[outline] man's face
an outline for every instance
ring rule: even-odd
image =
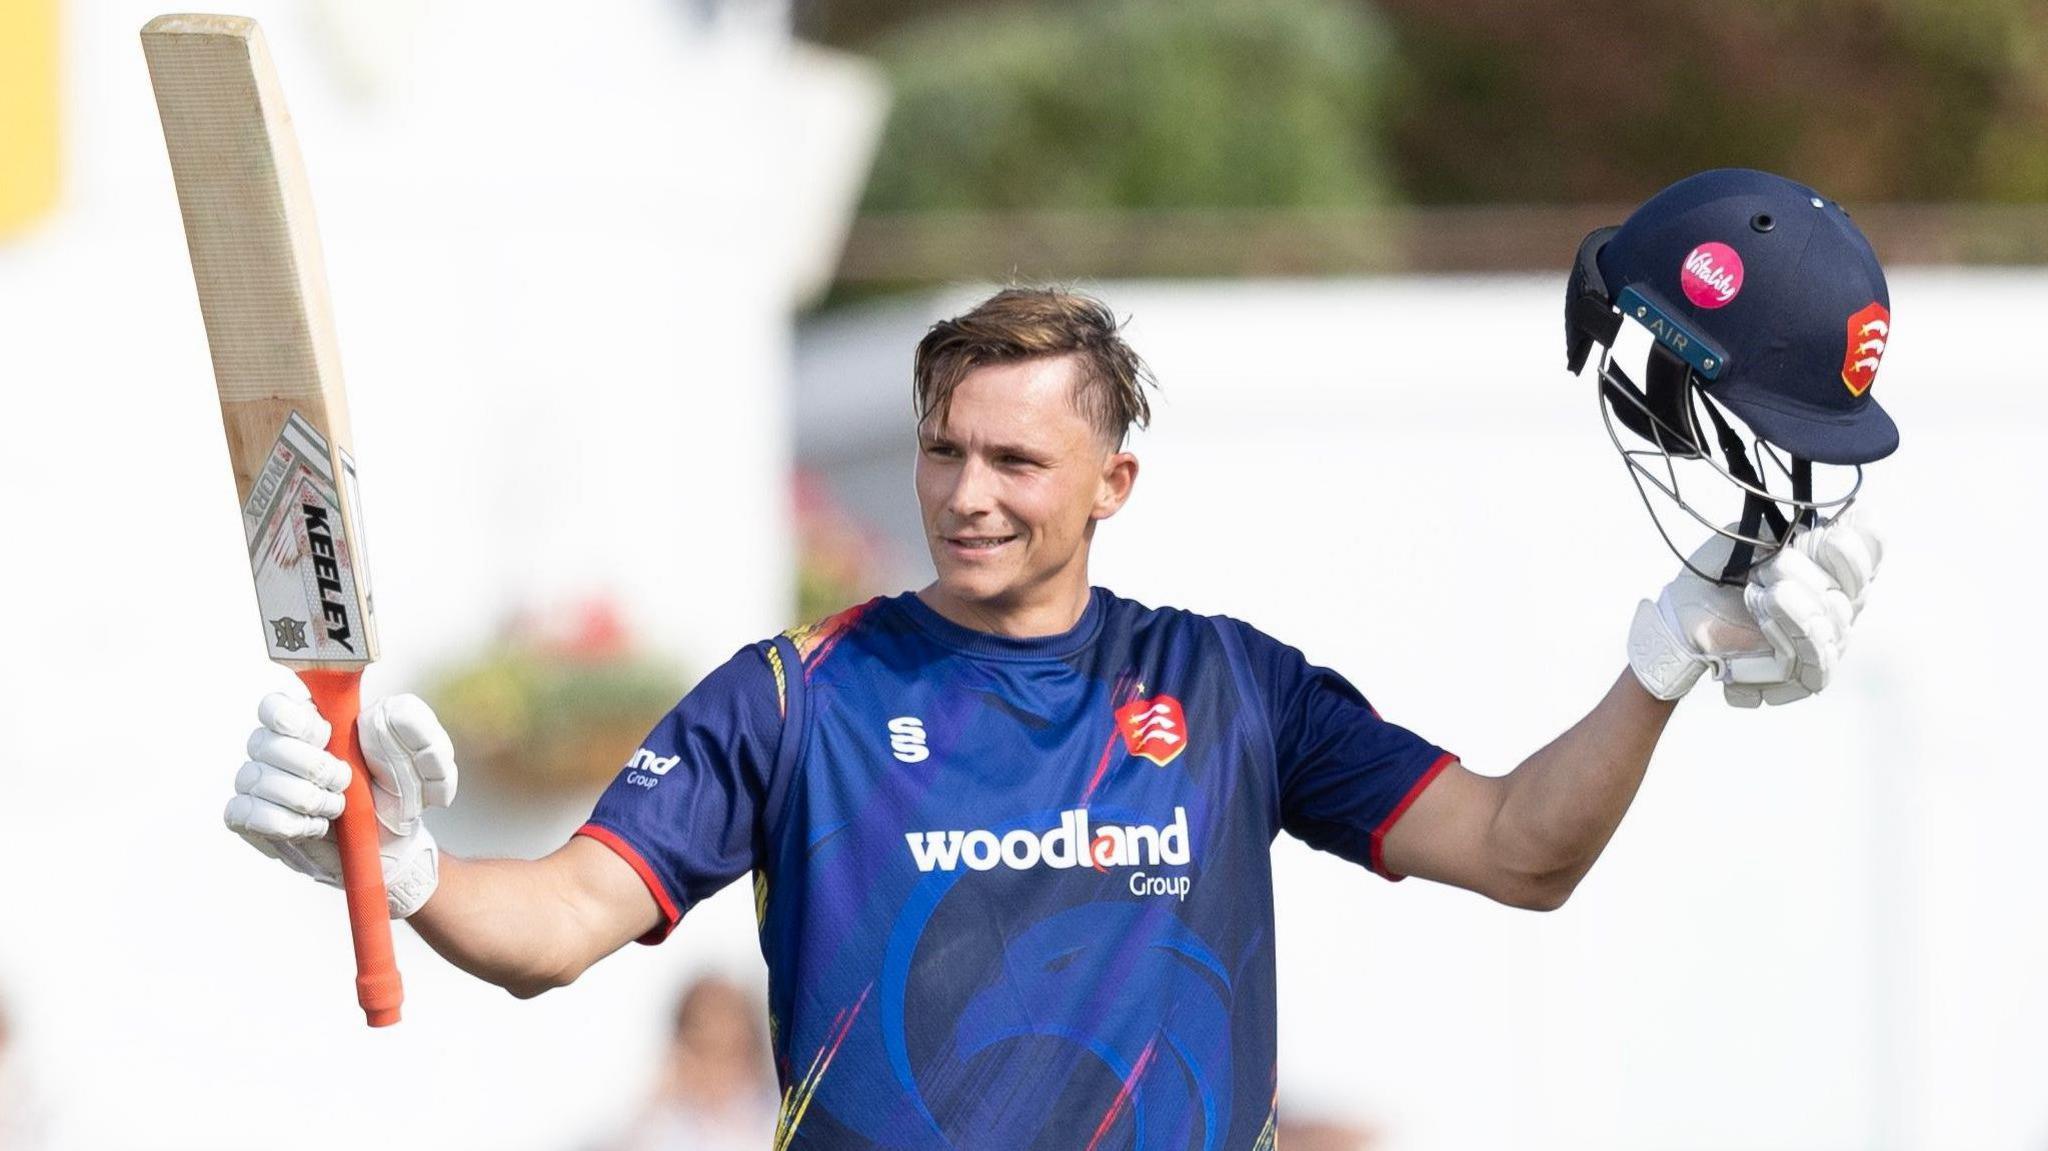
[[[1138,468],[1134,455],[1116,450],[1074,406],[1074,388],[1080,368],[1073,356],[983,366],[970,372],[954,391],[943,428],[930,419],[921,427],[915,485],[942,598],[980,618],[988,630],[1007,631],[1000,623],[1065,596],[1078,600],[1087,588],[1086,559],[1095,521],[1112,515],[1127,498]]]

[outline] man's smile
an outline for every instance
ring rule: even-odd
[[[949,549],[957,554],[977,556],[988,555],[998,550],[1003,546],[1017,539],[1016,534],[1002,536],[950,536],[944,537]]]

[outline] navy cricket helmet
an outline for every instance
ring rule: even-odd
[[[1621,226],[1597,229],[1582,241],[1566,294],[1567,368],[1579,374],[1596,343],[1603,415],[1640,492],[1646,479],[1707,528],[1736,541],[1725,570],[1700,575],[1732,585],[1822,509],[1846,510],[1861,483],[1861,466],[1889,455],[1898,447],[1898,428],[1870,394],[1890,336],[1889,296],[1883,272],[1866,238],[1839,205],[1789,179],[1751,169],[1720,169],[1683,179],[1644,202]],[[1693,508],[1679,492],[1673,460],[1703,460],[1745,492],[1740,523],[1729,529]],[[1651,347],[1640,385],[1613,360],[1615,344],[1629,320],[1648,332]],[[1817,500],[1813,494],[1813,464],[1853,466],[1854,482],[1844,496]],[[1631,449],[1614,433],[1614,420],[1654,447]],[[1688,551],[1674,543],[1651,505],[1652,518],[1682,559]],[[1726,416],[1738,418],[1755,440],[1747,445]],[[1773,470],[1791,494],[1773,491]]]

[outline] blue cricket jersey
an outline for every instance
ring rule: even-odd
[[[638,871],[664,914],[658,942],[693,904],[751,870],[769,984],[772,1045],[784,1096],[776,1148],[1267,1149],[1274,1139],[1276,1009],[1270,845],[1280,830],[1384,874],[1379,848],[1385,832],[1451,756],[1377,714],[1342,677],[1237,620],[1139,605],[1097,588],[1076,627],[1061,635],[1014,640],[948,622],[910,593],[876,600],[742,650],[703,681],[654,730],[579,831],[610,846]]]

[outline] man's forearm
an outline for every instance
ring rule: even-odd
[[[1591,867],[1609,841],[1636,794],[1653,751],[1676,703],[1654,699],[1626,668],[1604,698],[1587,716],[1502,778],[1503,796],[1492,827],[1492,839],[1504,859],[1520,873],[1542,876],[1546,883],[1567,894]]]
[[[576,890],[578,874],[565,855],[594,849],[591,844],[574,842],[544,860],[464,859],[442,852],[440,882],[433,896],[407,921],[436,952],[461,969],[524,999],[572,981],[590,964],[632,937],[603,922],[604,912]]]

